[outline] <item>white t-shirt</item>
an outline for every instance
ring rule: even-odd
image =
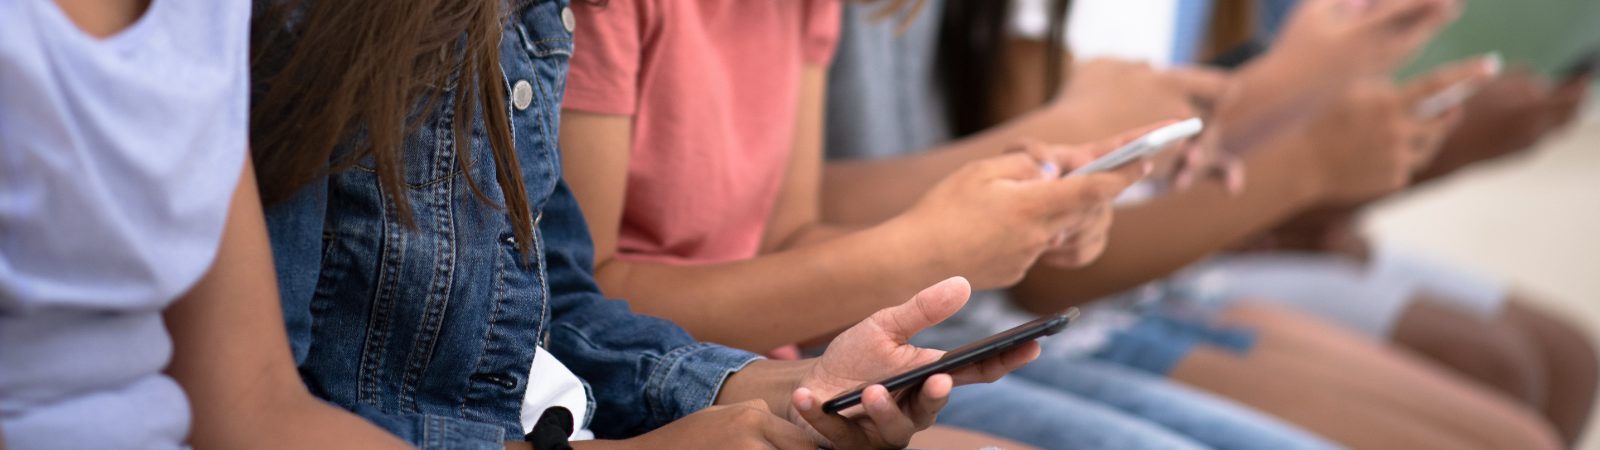
[[[229,205],[247,152],[249,2],[245,0],[152,0],[141,18],[125,30],[102,40],[82,32],[51,0],[0,0],[0,424],[9,448],[181,447],[188,433],[189,414],[185,397],[174,381],[161,374],[171,356],[171,341],[159,314],[208,270],[215,256]]]

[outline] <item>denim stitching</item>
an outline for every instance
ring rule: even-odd
[[[665,405],[655,400],[665,396],[664,390],[667,384],[666,380],[667,374],[673,371],[679,363],[684,354],[690,353],[700,347],[700,343],[677,348],[658,358],[656,362],[656,367],[646,381],[646,392],[650,395],[644,400],[658,422],[665,423],[673,419],[668,411],[664,411]]]
[[[428,209],[434,211],[434,269],[425,299],[423,314],[408,359],[401,395],[403,402],[414,412],[416,408],[415,393],[419,388],[421,378],[431,360],[441,332],[443,317],[448,306],[450,293],[452,289],[455,264],[454,252],[455,234],[454,211],[451,204],[455,183],[439,184],[427,192],[421,193],[428,202]],[[437,134],[431,176],[452,172],[457,152],[463,150],[456,147],[454,121],[463,119],[450,112],[441,111],[441,129],[450,131]],[[453,176],[447,179],[455,180]]]
[[[394,299],[398,283],[396,271],[399,265],[399,249],[403,249],[406,238],[397,225],[393,199],[379,190],[384,218],[382,222],[384,239],[380,247],[380,268],[377,283],[378,289],[373,299],[367,330],[367,338],[363,349],[359,392],[360,400],[374,406],[381,406],[377,399],[387,347]]]

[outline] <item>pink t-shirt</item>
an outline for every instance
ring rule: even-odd
[[[791,155],[801,68],[807,64],[825,64],[831,57],[839,26],[839,4],[834,0],[611,0],[601,6],[572,2],[578,23],[563,107],[577,111],[633,116],[633,132],[624,211],[619,232],[619,258],[672,263],[709,263],[747,259],[756,256]]]

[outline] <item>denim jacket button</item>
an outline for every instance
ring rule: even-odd
[[[526,110],[532,102],[533,95],[531,85],[527,80],[519,80],[514,84],[512,93],[513,99],[513,105],[518,111]]]
[[[562,22],[565,28],[569,33],[574,32],[576,25],[576,21],[575,16],[570,7],[564,7],[561,12],[561,16]]]

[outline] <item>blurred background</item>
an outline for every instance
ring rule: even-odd
[[[1575,320],[1594,336],[1600,334],[1600,232],[1600,109],[1592,100],[1585,115],[1576,126],[1528,154],[1480,166],[1377,207],[1366,219],[1365,226],[1383,241],[1398,242],[1449,261],[1514,280],[1519,287],[1529,290],[1551,311]],[[1600,450],[1600,421],[1592,420],[1579,448]]]
[[[1600,108],[1592,98],[1583,117],[1570,130],[1542,143],[1536,151],[1483,165],[1383,204],[1366,218],[1365,226],[1382,240],[1396,242],[1460,264],[1504,277],[1529,291],[1551,311],[1576,320],[1593,336],[1600,335],[1600,216]],[[1600,0],[1469,0],[1466,14],[1427,49],[1407,73],[1415,73],[1443,62],[1498,50],[1514,65],[1555,77],[1571,61],[1600,42]],[[1600,450],[1600,421],[1593,420],[1579,448]]]

